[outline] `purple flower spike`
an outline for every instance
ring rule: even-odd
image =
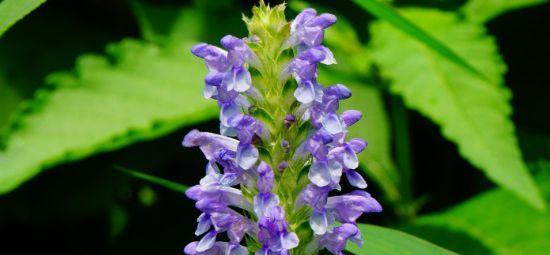
[[[351,91],[341,84],[326,86],[318,82],[319,64],[330,65],[337,63],[331,50],[323,44],[325,30],[336,22],[336,16],[327,13],[319,14],[313,9],[305,9],[290,23],[284,19],[284,5],[269,7],[261,1],[259,7],[255,7],[253,17],[244,19],[249,30],[249,38],[240,38],[230,35],[224,36],[220,41],[222,48],[200,42],[190,50],[193,54],[204,60],[208,70],[204,83],[203,96],[217,101],[219,109],[220,135],[193,130],[186,135],[183,142],[184,147],[199,147],[207,159],[206,174],[197,185],[190,188],[184,194],[195,202],[195,207],[202,212],[198,218],[195,233],[201,240],[186,245],[184,252],[189,255],[244,255],[253,252],[240,245],[243,239],[258,241],[260,247],[253,247],[257,255],[317,254],[323,248],[336,255],[340,255],[349,240],[361,244],[361,234],[355,222],[364,213],[381,212],[381,205],[365,191],[357,190],[341,195],[328,195],[341,190],[342,174],[352,187],[363,189],[367,187],[366,181],[355,169],[359,167],[358,154],[366,148],[367,142],[361,139],[347,137],[349,128],[361,119],[362,113],[355,110],[340,109],[341,101],[352,97]],[[301,227],[302,223],[308,221],[310,229]],[[229,242],[219,242],[216,238],[227,238]],[[300,231],[294,232],[299,225]]]

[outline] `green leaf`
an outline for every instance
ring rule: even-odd
[[[180,184],[161,178],[150,175],[140,172],[132,170],[122,167],[117,166],[114,168],[124,173],[136,178],[155,184],[160,186],[177,192],[182,193],[186,191],[188,187],[184,185]]]
[[[468,20],[475,22],[484,23],[497,16],[506,12],[522,8],[524,8],[544,3],[548,3],[548,0],[470,0],[461,8],[461,12],[465,15]]]
[[[484,78],[484,74],[479,71],[451,48],[448,47],[445,43],[424,30],[417,24],[410,21],[415,19],[408,19],[389,6],[377,0],[352,0],[357,4],[378,18],[386,21],[392,25],[392,26],[422,43],[429,49],[467,70],[478,77]]]
[[[126,40],[120,43],[108,46],[108,56],[86,55],[79,58],[74,72],[58,73],[50,76],[48,80],[53,89],[44,89],[39,91],[36,96],[18,115],[10,130],[6,149],[0,152],[0,193],[6,193],[36,174],[43,168],[64,162],[76,160],[95,153],[112,150],[134,142],[154,138],[172,131],[185,125],[190,125],[216,116],[217,108],[214,103],[201,97],[203,83],[202,76],[205,71],[202,63],[191,55],[189,51],[190,43],[182,43],[178,47],[162,48],[156,45],[133,40]]]
[[[353,96],[342,103],[342,109],[356,109],[363,113],[363,118],[349,129],[349,137],[357,137],[365,139],[370,144],[359,156],[362,167],[367,173],[372,178],[378,183],[383,190],[389,201],[396,203],[400,201],[401,195],[398,190],[399,182],[399,177],[391,156],[391,129],[381,92],[373,86],[357,83],[347,80],[340,81],[348,86],[352,92]]]
[[[13,25],[18,21],[45,2],[47,0],[4,0],[0,2],[0,37]]]
[[[350,244],[345,248],[351,252],[358,255],[407,255],[405,254],[415,255],[419,254],[426,255],[450,255],[455,253],[413,236],[400,231],[373,225],[363,224],[358,224],[365,242],[362,248],[358,248],[355,244]]]
[[[374,23],[371,27],[372,41],[372,56],[381,68],[384,76],[388,77],[393,81],[390,85],[391,92],[403,96],[406,106],[417,110],[441,126],[443,135],[458,145],[459,152],[475,166],[481,169],[494,182],[508,189],[537,208],[545,208],[541,197],[523,161],[514,132],[514,125],[510,119],[511,109],[509,101],[511,93],[503,84],[503,75],[506,69],[493,38],[487,35],[483,26],[461,22],[454,14],[428,9],[406,9],[402,13],[458,52],[472,61],[475,66],[484,73],[488,80],[482,79],[456,66],[447,59],[429,50],[427,46],[412,39],[401,31],[383,22]]]
[[[12,113],[16,108],[21,99],[17,92],[11,87],[7,85],[4,79],[5,75],[0,72],[0,133],[8,125],[10,117]]]
[[[550,232],[550,213],[538,211],[528,206],[504,189],[495,189],[477,196],[464,203],[444,212],[421,217],[416,220],[412,227],[408,227],[408,231],[429,236],[429,232],[417,230],[428,227],[444,228],[452,231],[465,233],[478,240],[496,254],[524,255],[522,254],[539,255],[548,254],[550,247],[548,240]],[[550,200],[550,161],[536,163],[530,167],[535,171],[538,171],[537,180],[548,204]],[[455,240],[446,240],[447,243]]]

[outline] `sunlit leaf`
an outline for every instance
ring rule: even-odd
[[[496,189],[485,193],[442,213],[437,213],[419,218],[413,225],[406,228],[410,232],[428,237],[432,234],[425,227],[442,228],[457,232],[465,233],[478,240],[496,254],[520,255],[524,254],[539,255],[547,254],[550,249],[548,238],[550,231],[550,213],[538,211],[527,205],[504,189]],[[537,181],[547,201],[550,201],[550,162],[540,162],[532,165],[533,170],[540,172],[537,176]],[[448,239],[442,241],[452,244],[455,240]]]
[[[47,0],[4,0],[0,2],[0,37],[12,26],[18,21],[45,2]]]
[[[548,3],[548,0],[470,0],[460,9],[465,15],[467,19],[474,22],[478,22],[483,23],[497,16],[506,12],[522,8],[524,8],[544,3]]]
[[[427,49],[431,50],[449,60],[473,74],[484,79],[484,74],[479,71],[454,50],[447,45],[438,38],[432,35],[417,24],[415,19],[408,19],[386,4],[381,2],[378,0],[352,0],[370,13],[378,18],[387,22],[397,29],[425,45]]]
[[[514,132],[514,126],[511,120],[510,92],[503,84],[503,75],[506,69],[493,38],[487,35],[483,26],[460,22],[456,15],[435,10],[423,9],[408,9],[401,12],[407,17],[470,60],[489,80],[482,79],[453,64],[446,58],[430,50],[426,45],[411,38],[400,30],[384,22],[377,22],[371,26],[372,44],[372,56],[381,68],[383,74],[391,80],[390,88],[393,93],[403,96],[406,105],[417,110],[441,126],[443,135],[458,145],[459,152],[475,166],[481,169],[494,182],[508,189],[538,208],[545,207],[542,199],[523,161]]]
[[[415,255],[419,254],[426,255],[446,255],[457,254],[453,252],[437,246],[424,240],[400,231],[373,225],[363,224],[358,224],[365,242],[362,248],[360,248],[350,242],[346,248],[351,252],[358,255],[407,255],[405,254]]]
[[[54,74],[48,78],[51,89],[40,90],[36,96],[19,114],[10,130],[6,149],[0,153],[0,193],[8,192],[46,167],[63,162],[76,160],[94,153],[112,150],[137,141],[155,138],[186,125],[190,125],[216,116],[216,106],[212,102],[201,97],[204,68],[203,64],[189,53],[190,43],[182,42],[178,47],[162,48],[155,45],[133,40],[126,40],[120,43],[108,46],[108,56],[86,55],[79,58],[74,72]]]

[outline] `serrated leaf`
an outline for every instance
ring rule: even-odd
[[[494,39],[486,34],[483,26],[461,22],[454,14],[428,9],[408,9],[401,12],[471,61],[489,80],[481,79],[458,67],[446,59],[432,52],[423,44],[419,43],[386,23],[378,22],[371,26],[372,42],[372,57],[380,66],[385,76],[390,78],[392,82],[390,88],[393,93],[403,96],[405,102],[408,107],[415,109],[441,126],[443,135],[458,145],[459,152],[475,166],[481,169],[494,182],[510,190],[537,208],[544,208],[544,203],[523,161],[514,132],[514,125],[510,119],[511,109],[509,101],[511,92],[503,85],[503,75],[506,68],[499,54]]]
[[[387,22],[397,29],[408,35],[424,45],[429,49],[452,62],[471,73],[481,78],[485,78],[483,73],[479,71],[476,67],[471,65],[467,60],[457,53],[445,43],[425,30],[414,21],[414,23],[409,19],[405,16],[401,15],[399,12],[388,5],[378,0],[352,0],[367,11],[378,18]]]
[[[407,231],[427,236],[432,233],[426,232],[425,227],[433,227],[446,229],[457,232],[465,233],[478,240],[491,250],[495,254],[524,255],[522,254],[538,255],[548,254],[550,247],[548,240],[550,233],[550,213],[538,211],[528,206],[509,192],[503,189],[495,189],[477,196],[464,203],[444,212],[425,216],[417,219],[412,226],[406,227]],[[550,201],[550,162],[540,162],[531,166],[534,170],[540,172],[537,178],[538,182],[547,202]],[[445,242],[453,243],[453,240],[445,240]]]
[[[47,0],[4,0],[0,2],[0,37],[12,26],[18,21],[45,2]]]
[[[469,0],[461,9],[461,11],[466,17],[469,21],[484,23],[497,16],[506,12],[522,8],[524,8],[544,3],[548,3],[548,0]]]
[[[348,244],[346,250],[358,255],[415,255],[419,254],[426,255],[451,255],[456,253],[437,246],[424,240],[397,230],[366,224],[357,224],[362,233],[364,240],[364,244],[362,248],[357,247],[355,244]]]
[[[200,96],[203,82],[201,77],[204,72],[204,65],[189,53],[189,43],[176,48],[164,49],[158,46],[134,40],[126,40],[117,44],[113,44],[108,47],[108,56],[86,55],[79,58],[74,72],[53,74],[48,80],[53,89],[39,91],[36,96],[19,114],[9,133],[7,148],[0,153],[0,193],[8,192],[46,167],[82,158],[91,154],[116,149],[133,142],[153,138],[167,133],[185,125],[190,125],[216,116],[216,105]]]

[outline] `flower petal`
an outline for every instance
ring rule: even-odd
[[[324,162],[316,162],[311,165],[311,166],[309,170],[308,176],[311,182],[320,187],[322,187],[326,186],[330,183],[331,179],[331,176],[328,168],[326,163]]]
[[[294,93],[294,97],[301,103],[306,104],[312,102],[315,98],[315,89],[312,82],[310,81],[305,81],[301,83],[300,83]]]
[[[250,169],[257,162],[259,155],[258,149],[253,146],[249,144],[239,144],[238,148],[237,149],[237,164],[242,168],[246,170]]]
[[[358,173],[357,172],[352,170],[348,170],[346,173],[346,176],[350,184],[355,187],[363,189],[367,187],[367,184],[363,177]]]
[[[322,124],[325,129],[326,130],[331,134],[335,134],[340,133],[344,131],[344,128],[340,120],[337,115],[338,114],[330,113],[325,116],[322,121]]]
[[[199,241],[199,242],[196,247],[196,251],[199,252],[203,252],[213,247],[216,240],[217,231],[213,230],[209,232]]]

